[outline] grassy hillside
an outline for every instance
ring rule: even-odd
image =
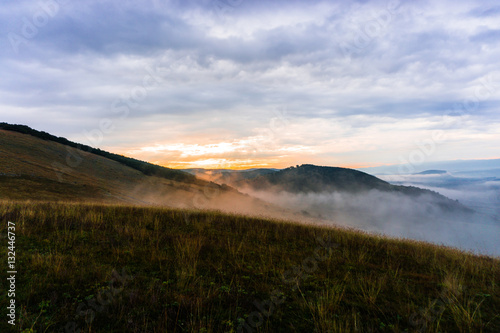
[[[58,137],[42,131],[38,131],[25,125],[16,125],[5,123],[0,123],[0,129],[3,130],[15,132],[32,136],[43,140],[55,142],[70,147],[77,149],[79,151],[73,153],[73,158],[80,155],[82,151],[107,158],[139,171],[148,176],[157,176],[163,178],[191,183],[197,183],[201,182],[197,178],[190,174],[182,171],[168,168],[146,162],[120,155],[112,153],[70,141],[62,137]]]
[[[41,140],[35,137],[15,132],[0,130],[0,198],[7,199],[75,200],[107,200],[133,202],[134,199],[129,200],[123,195],[127,187],[131,193],[130,187],[147,181],[147,177],[138,171],[124,166],[117,162],[86,152],[80,151],[54,142]]]
[[[18,267],[17,298],[21,318],[17,330],[28,332],[73,332],[77,328],[84,332],[421,332],[500,332],[500,261],[462,253],[458,251],[416,242],[391,240],[343,230],[331,229],[210,212],[126,206],[50,203],[20,203],[0,202],[1,236],[5,237],[7,221],[16,222],[16,250]],[[9,332],[5,318],[6,296],[3,292],[0,298],[1,311],[0,332]],[[2,291],[6,286],[5,270],[1,271]],[[6,246],[0,246],[1,258],[6,258]]]
[[[111,159],[64,145],[54,141],[43,139],[13,131],[0,130],[0,200],[26,200],[92,202],[156,205],[187,208],[219,209],[231,212],[236,211],[252,214],[262,214],[270,216],[293,215],[271,205],[241,194],[231,188],[202,180],[188,182],[156,176],[149,176],[138,170]]]

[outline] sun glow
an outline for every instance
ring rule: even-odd
[[[189,144],[180,143],[164,144],[156,144],[127,151],[125,154],[140,159],[171,168],[185,169],[190,168],[221,169],[277,168],[292,165],[294,161],[292,161],[291,156],[298,153],[306,153],[310,151],[310,148],[298,145],[289,145],[281,146],[270,144],[259,137],[253,137],[240,140],[236,140],[229,142],[221,142],[202,144],[197,143]]]
[[[180,169],[198,168],[211,169],[224,169],[241,170],[255,168],[277,168],[276,164],[272,161],[256,160],[235,160],[223,159],[209,158],[207,159],[203,159],[190,161],[172,162],[158,163],[163,166],[171,168]]]

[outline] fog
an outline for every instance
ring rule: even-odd
[[[480,214],[500,222],[500,179],[494,176],[500,176],[500,174],[496,174],[486,173],[487,177],[483,177],[484,173],[479,174],[482,176],[472,177],[471,175],[465,177],[450,173],[439,175],[387,175],[378,177],[394,184],[415,186],[435,191],[445,196],[458,201],[475,210]]]
[[[461,214],[445,211],[434,204],[432,196],[424,195],[416,198],[394,193],[384,192],[373,190],[359,194],[343,193],[300,193],[252,191],[247,189],[248,194],[284,208],[300,211],[307,216],[317,218],[320,223],[331,224],[354,228],[373,233],[402,238],[427,241],[437,244],[455,247],[475,253],[500,256],[500,225],[493,217],[482,213],[466,214]]]
[[[500,256],[500,182],[481,179],[457,178],[446,174],[438,176],[388,176],[380,177],[394,184],[404,184],[430,189],[462,203],[476,211],[472,213],[454,213],[441,208],[435,203],[436,196],[425,194],[418,197],[408,196],[395,192],[384,192],[373,190],[356,194],[340,192],[326,193],[293,193],[280,191],[274,187],[272,191],[257,191],[247,188],[239,188],[239,192],[232,190],[222,190],[218,187],[210,186],[185,186],[184,190],[175,183],[165,187],[149,183],[135,191],[134,196],[152,204],[182,208],[208,209],[254,216],[268,217],[312,223],[340,226],[393,237],[420,240],[453,247],[479,254]]]
[[[298,220],[298,214],[290,210],[276,206],[251,196],[242,193],[230,188],[224,188],[209,182],[206,186],[190,184],[185,184],[158,178],[152,178],[148,181],[134,187],[133,190],[123,189],[121,193],[127,193],[116,197],[119,199],[145,205],[198,210],[216,210],[228,213],[246,215],[256,217],[274,218],[279,219]]]

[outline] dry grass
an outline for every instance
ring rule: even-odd
[[[20,320],[17,327],[20,331],[32,329],[37,332],[58,332],[73,320],[83,332],[237,332],[240,325],[254,323],[248,327],[256,332],[500,332],[500,260],[419,242],[387,239],[347,230],[309,226],[205,211],[194,211],[114,205],[4,201],[0,203],[3,236],[7,220],[16,222],[17,232],[16,254],[19,267],[17,297]],[[123,268],[134,277],[116,289],[113,271],[121,272]],[[264,311],[255,304],[271,304],[265,301],[276,300],[277,295],[283,297],[260,322],[258,313]],[[113,295],[102,309],[96,302],[100,295],[107,292]],[[339,244],[327,251],[321,249],[318,238]],[[0,324],[0,331],[9,332],[5,319]],[[6,295],[1,295],[0,306],[5,309]],[[1,246],[0,252],[5,259],[6,246]],[[320,260],[312,263],[315,253]],[[284,281],[284,274],[292,283]]]

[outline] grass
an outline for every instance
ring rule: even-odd
[[[4,314],[8,299],[4,292],[0,297],[2,312],[0,332],[63,332],[79,328],[83,332],[238,332],[291,332],[500,332],[500,260],[419,242],[388,239],[347,230],[312,226],[226,214],[212,211],[191,211],[138,206],[4,201],[0,205],[2,243],[0,250],[2,259],[7,257],[6,221],[16,222],[17,299],[18,323],[13,331]],[[2,273],[2,291],[6,287],[5,268]]]

